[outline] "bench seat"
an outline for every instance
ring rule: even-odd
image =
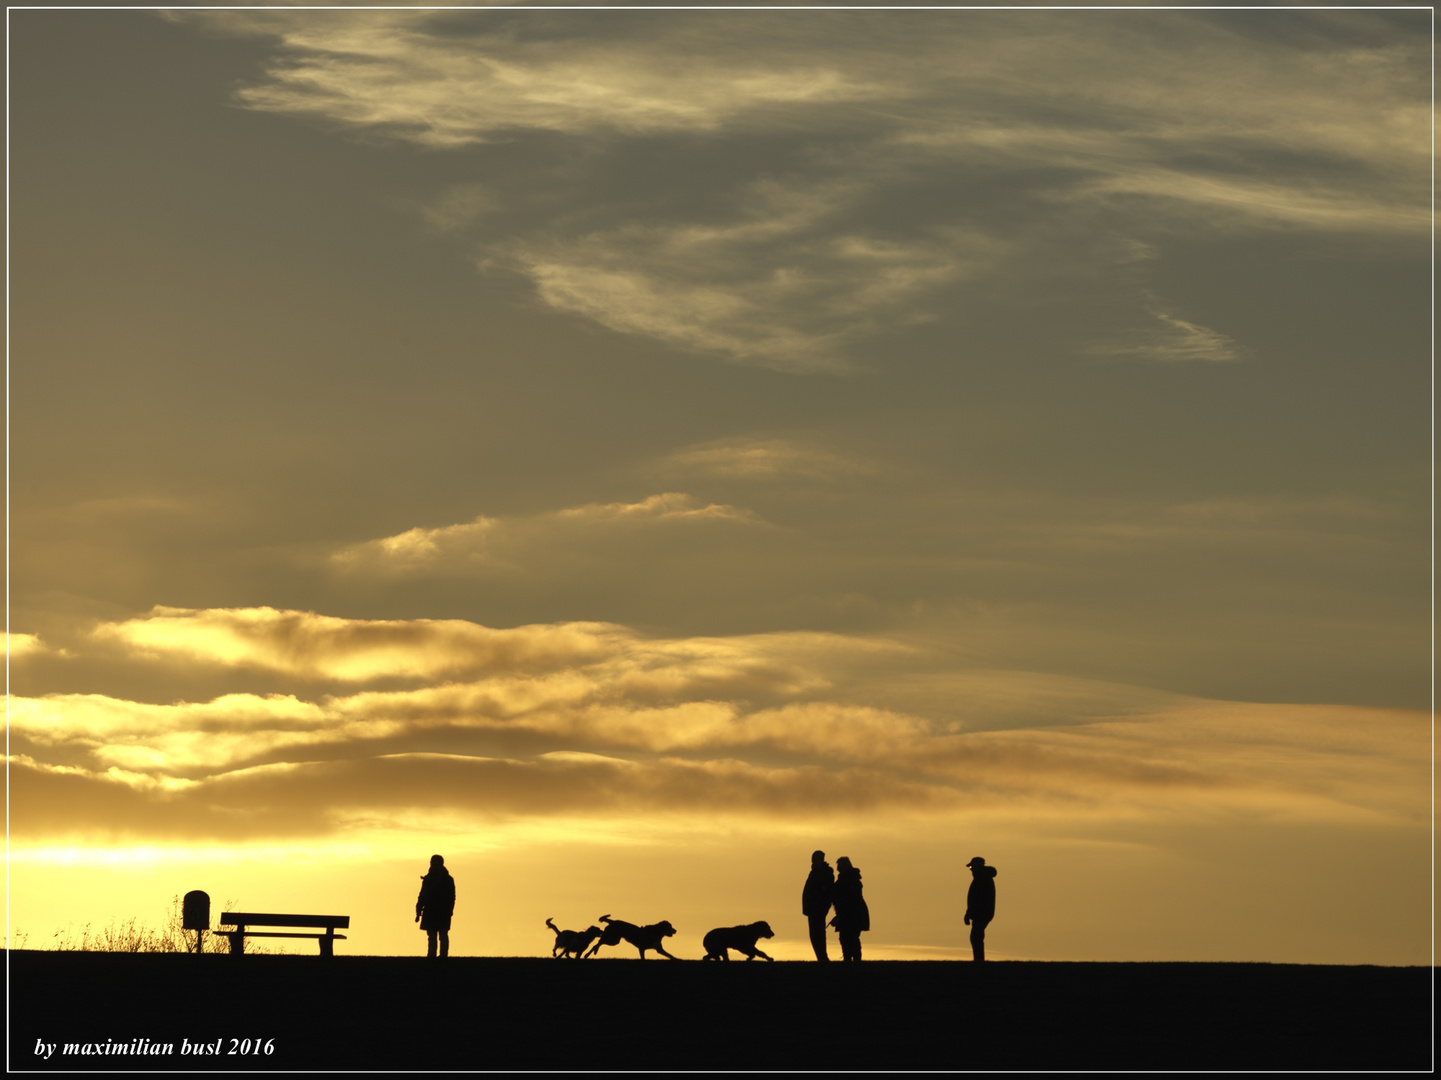
[[[346,939],[345,935],[334,933],[338,929],[349,929],[349,916],[234,912],[226,912],[221,915],[220,924],[234,929],[221,932],[228,936],[232,956],[243,955],[245,937],[316,938],[321,956],[333,956],[333,941]],[[325,933],[310,933],[251,930],[251,926],[311,927],[324,929]]]

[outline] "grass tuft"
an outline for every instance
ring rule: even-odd
[[[190,953],[196,951],[198,936],[200,951],[207,953],[229,953],[228,941],[214,928],[204,936],[183,928],[182,899],[177,895],[172,897],[170,912],[165,923],[158,930],[139,923],[135,919],[113,920],[98,931],[88,923],[77,931],[73,927],[55,931],[52,937],[52,949],[59,951],[109,952],[118,953]],[[247,945],[246,953],[263,953],[269,951],[264,948]],[[227,901],[223,910],[230,911],[234,905],[233,901]]]

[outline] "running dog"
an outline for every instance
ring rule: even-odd
[[[743,926],[713,929],[704,936],[703,943],[706,953],[703,960],[729,960],[728,951],[732,949],[745,955],[748,962],[758,956],[768,961],[774,960],[758,948],[757,943],[759,938],[773,938],[773,933],[767,922],[761,921]]]
[[[600,922],[607,925],[588,955],[594,956],[602,945],[615,946],[623,940],[637,947],[643,960],[648,950],[653,950],[670,959],[677,959],[663,948],[663,938],[675,935],[676,931],[668,921],[642,926],[619,920],[613,920],[607,915],[600,918]]]
[[[553,957],[571,957],[579,960],[585,951],[604,932],[598,927],[593,925],[585,931],[563,930],[557,928],[549,917],[545,924],[555,933],[556,938],[552,953]]]

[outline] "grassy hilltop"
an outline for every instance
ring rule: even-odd
[[[964,963],[955,962],[777,963],[455,958],[439,963],[408,957],[198,956],[12,951],[10,1067],[86,1068],[653,1069],[1006,1069],[1097,1068],[1423,1069],[1431,1067],[1431,969],[1238,964]],[[64,1046],[131,1044],[174,1045],[172,1057],[65,1056]],[[180,1056],[186,1044],[220,1045],[220,1054]],[[249,1055],[231,1054],[232,1040],[251,1039]],[[47,1044],[57,1048],[47,1061],[36,1049]]]

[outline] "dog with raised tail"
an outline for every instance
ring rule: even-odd
[[[619,920],[613,920],[607,915],[601,917],[599,921],[607,925],[588,955],[594,955],[602,945],[615,946],[623,940],[637,947],[643,961],[647,950],[653,950],[670,959],[677,959],[663,948],[663,939],[676,933],[675,929],[668,921],[642,926]]]
[[[583,958],[585,951],[603,932],[600,927],[592,925],[586,931],[564,930],[557,928],[551,919],[547,917],[546,924],[555,934],[556,938],[552,951],[553,958],[570,956],[575,959]]]

